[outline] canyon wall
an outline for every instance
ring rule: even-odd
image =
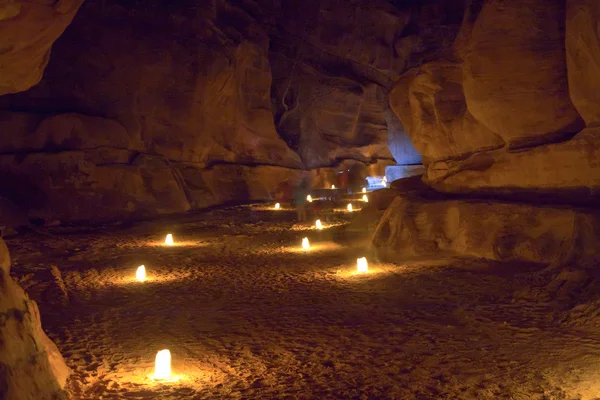
[[[42,329],[38,307],[10,275],[10,256],[6,245],[0,236],[0,399],[49,400],[67,399],[64,390],[70,372],[56,346],[46,335]],[[83,0],[62,0],[57,2],[8,0],[0,2],[0,95],[26,90],[38,83],[48,62],[52,44],[69,24]],[[14,118],[3,113],[0,131],[2,155],[8,148],[9,152],[25,139],[17,136],[23,132],[10,129],[34,121],[15,113]],[[9,223],[19,223],[19,207],[0,197],[0,226]],[[20,180],[13,180],[6,171],[0,171],[0,180],[5,188],[10,181],[11,190],[24,194],[20,200],[32,200],[38,193],[34,192],[24,193],[25,188]]]
[[[0,204],[5,204],[3,220],[13,225],[26,221],[101,221],[187,211],[226,203],[270,199],[284,180],[294,184],[302,175],[312,176],[316,185],[327,184],[337,169],[358,166],[369,173],[383,174],[385,166],[397,162],[418,163],[421,159],[388,104],[387,92],[400,71],[436,55],[442,47],[438,38],[449,34],[433,28],[446,19],[454,19],[450,36],[457,34],[461,15],[452,5],[398,7],[388,1],[354,1],[351,7],[341,0],[302,2],[289,0],[185,2],[119,0],[99,1],[85,1],[72,23],[54,45],[49,63],[47,55],[37,68],[47,65],[42,82],[25,92],[0,96]],[[29,88],[39,76],[24,78],[10,92]],[[388,131],[394,136],[393,156],[388,145]],[[27,70],[20,63],[13,67]]]
[[[597,253],[589,248],[599,235],[597,206],[600,199],[600,139],[598,121],[600,102],[597,90],[600,83],[599,4],[586,0],[472,0],[466,9],[460,31],[453,44],[451,54],[407,71],[398,79],[390,93],[390,105],[404,125],[415,146],[423,156],[426,169],[424,182],[439,193],[432,195],[401,197],[391,206],[375,234],[373,244],[383,253],[412,255],[436,251],[498,259],[516,259],[524,261],[548,263],[564,261],[574,254],[584,263],[597,262]],[[453,195],[446,201],[439,192]]]

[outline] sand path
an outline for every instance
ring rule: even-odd
[[[565,304],[538,294],[547,289],[547,282],[538,282],[533,269],[497,267],[489,264],[451,260],[422,262],[412,261],[401,265],[377,264],[367,250],[353,242],[333,238],[339,227],[319,232],[294,225],[291,211],[274,212],[257,207],[239,207],[165,220],[93,229],[57,228],[45,234],[31,233],[7,240],[14,261],[13,274],[40,305],[44,329],[57,344],[74,373],[68,388],[72,399],[327,399],[593,399],[600,395],[600,331],[596,317],[577,324],[565,316]],[[170,349],[178,382],[159,383],[149,380],[156,352],[164,347]],[[357,256],[369,255],[373,272],[366,275],[353,274]],[[151,279],[143,284],[133,281],[135,266],[145,264]],[[308,236],[316,248],[307,254],[298,249],[302,236]],[[180,245],[166,248],[158,242],[170,231]],[[53,263],[61,271],[64,293],[49,271]],[[332,218],[338,226],[350,217],[341,212]]]

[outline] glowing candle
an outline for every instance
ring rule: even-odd
[[[362,196],[362,200],[365,202],[368,202],[368,198],[366,194]]]
[[[146,270],[144,265],[141,265],[137,268],[136,273],[136,279],[139,281],[145,281],[146,279]]]
[[[316,229],[321,230],[323,229],[322,223],[321,223],[320,219],[317,219],[315,223]]]
[[[305,250],[309,250],[310,248],[310,246],[309,241],[307,237],[306,237],[302,239],[302,248]]]
[[[280,203],[276,203],[274,207],[275,210],[279,210],[280,208]]]
[[[353,208],[351,203],[348,203],[347,208],[347,210],[351,212],[352,210],[353,212]]]
[[[154,379],[168,379],[171,375],[171,355],[169,350],[165,349],[158,352],[156,356],[155,362]]]
[[[357,259],[357,272],[359,273],[363,273],[368,272],[368,263],[365,257],[363,257]]]
[[[173,237],[172,234],[167,234],[165,241],[165,245],[169,245],[168,246],[174,245]]]
[[[331,189],[335,189],[336,188],[335,185],[331,185]]]
[[[311,196],[312,195],[308,195],[306,199],[307,199],[308,202],[312,202],[313,200]]]
[[[366,187],[363,187],[362,190],[363,193],[366,193],[367,192]]]

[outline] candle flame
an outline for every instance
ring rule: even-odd
[[[136,272],[136,280],[141,281],[143,281],[142,282],[146,280],[146,270],[144,265],[140,265],[137,269]]]
[[[168,379],[171,375],[171,355],[169,349],[165,349],[159,351],[156,356],[155,361],[154,379]]]
[[[309,250],[310,248],[310,246],[309,241],[307,237],[306,237],[302,239],[302,248],[305,250]]]
[[[321,223],[320,219],[317,219],[315,223],[316,229],[321,230],[323,229],[322,223]]]
[[[366,194],[362,196],[362,200],[365,202],[368,202],[369,201],[367,196]]]
[[[363,193],[366,193],[367,192],[366,187],[363,187],[362,190]]]
[[[335,189],[336,188],[335,185],[332,184],[331,187],[331,189]]]
[[[165,241],[165,245],[172,246],[170,245],[174,245],[173,237],[172,234],[167,234],[166,237]]]
[[[280,208],[280,203],[276,203],[274,207],[275,210],[279,210]]]
[[[363,273],[368,272],[368,263],[365,257],[363,257],[357,259],[357,272],[359,273]]]
[[[351,203],[350,202],[347,206],[347,210],[349,211],[353,211],[353,208]]]

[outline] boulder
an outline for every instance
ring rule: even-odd
[[[34,400],[54,400],[67,398],[63,390],[70,372],[54,343],[46,336],[41,327],[39,311],[35,302],[29,299],[25,293],[9,275],[10,258],[4,241],[0,238],[0,398],[5,399]]]
[[[573,105],[569,96],[565,52],[565,0],[524,0],[520,1],[486,0],[473,25],[466,51],[462,70],[464,94],[468,110],[478,122],[499,136],[512,147],[528,146],[553,141],[562,135],[577,132],[583,127],[582,120]]]
[[[63,0],[56,2],[50,2],[43,0],[24,1],[19,0],[0,1],[0,95],[8,93],[14,93],[26,90],[38,83],[49,60],[52,45],[72,20],[83,0]]]
[[[566,25],[566,56],[569,86],[569,91],[573,104],[588,126],[594,126],[600,124],[600,83],[600,26],[598,22],[600,18],[600,3],[593,0],[567,0]]]
[[[455,199],[430,199],[408,194],[397,195],[381,219],[372,237],[372,245],[382,260],[401,262],[414,257],[470,257],[501,261],[547,264],[566,263],[581,265],[595,265],[598,261],[595,243],[600,239],[600,213],[591,211],[494,201]]]

